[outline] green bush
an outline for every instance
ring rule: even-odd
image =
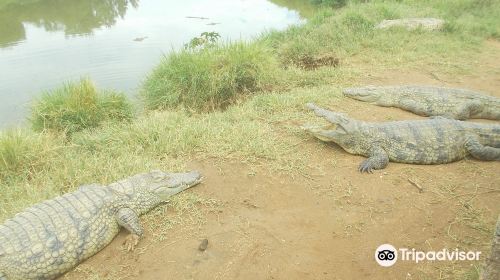
[[[124,120],[129,121],[132,117],[132,106],[123,94],[115,92],[98,92],[92,82],[88,79],[83,79],[78,83],[69,83],[58,89],[44,93],[40,99],[36,100],[32,108],[32,116],[30,120],[34,131],[42,131],[47,129],[59,131],[69,134],[88,128],[93,128],[98,126],[104,121],[120,121]]]
[[[238,42],[212,46],[198,50],[186,49],[171,53],[164,58],[148,77],[143,86],[142,96],[148,109],[161,109],[177,107],[181,104],[189,108],[202,111],[208,111],[224,107],[235,101],[238,96],[260,90],[274,81],[276,73],[279,69],[276,60],[270,51],[261,44]]]

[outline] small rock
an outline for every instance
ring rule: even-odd
[[[208,245],[208,239],[203,239],[198,248],[198,250],[203,252],[204,251],[207,249]]]

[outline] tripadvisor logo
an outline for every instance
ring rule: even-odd
[[[395,264],[397,260],[397,251],[394,246],[393,246],[389,244],[383,244],[378,247],[375,252],[375,259],[379,265],[386,267],[387,267],[391,266]]]
[[[481,252],[477,251],[462,251],[458,249],[451,250],[445,249],[437,251],[419,251],[415,249],[401,248],[398,250],[390,244],[382,244],[375,251],[375,259],[378,264],[385,267],[389,267],[395,264],[398,259],[401,261],[409,261],[417,263],[424,261],[476,261],[480,259]]]

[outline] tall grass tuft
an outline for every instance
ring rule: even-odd
[[[262,44],[238,42],[217,45],[197,50],[187,49],[171,53],[165,57],[149,76],[143,86],[142,96],[148,109],[158,109],[173,108],[181,105],[199,111],[211,111],[216,109],[223,108],[232,103],[240,96],[260,90],[272,83],[279,68],[274,56]]]
[[[32,108],[32,116],[30,120],[34,131],[54,130],[70,134],[88,128],[95,128],[105,121],[128,121],[133,117],[132,106],[123,94],[111,91],[109,92],[98,92],[93,83],[88,79],[83,79],[76,83],[69,83],[58,89],[44,93],[40,99],[36,100]]]
[[[8,130],[0,133],[0,181],[7,180],[8,178],[33,176],[37,170],[42,168],[50,160],[51,156],[57,149],[58,139],[46,134],[35,133],[25,130],[16,129],[18,130]]]

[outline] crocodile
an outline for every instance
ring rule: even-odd
[[[124,242],[125,248],[129,251],[133,250],[143,235],[143,231],[139,217],[160,204],[168,201],[169,197],[195,185],[202,181],[201,174],[195,171],[184,173],[168,173],[156,170],[151,172],[139,174],[116,182],[106,186],[95,184],[81,186],[75,191],[34,205],[17,214],[0,225],[0,280],[35,279],[53,279],[63,274],[102,249],[112,241],[123,226],[129,233]]]
[[[496,223],[496,227],[494,231],[490,257],[486,261],[486,263],[482,275],[481,280],[496,280],[500,279],[500,214]]]
[[[343,90],[343,95],[357,100],[369,102],[380,106],[389,107],[397,107],[414,113],[423,116],[440,116],[448,118],[463,120],[474,118],[478,118],[500,120],[500,98],[487,95],[478,92],[465,89],[451,88],[428,86],[404,85],[406,86],[372,86],[353,88],[348,88]]]
[[[338,144],[346,151],[352,154],[362,155],[369,158],[360,164],[359,171],[372,173],[373,169],[383,169],[388,165],[389,161],[416,164],[438,164],[447,163],[463,159],[466,155],[470,155],[477,159],[493,161],[500,161],[500,125],[473,123],[439,117],[422,120],[402,121],[395,121],[379,123],[366,122],[353,119],[342,113],[333,112],[319,107],[310,102],[307,107],[314,111],[316,115],[324,118],[332,124],[326,126],[310,125],[305,125],[301,127],[321,140]]]

